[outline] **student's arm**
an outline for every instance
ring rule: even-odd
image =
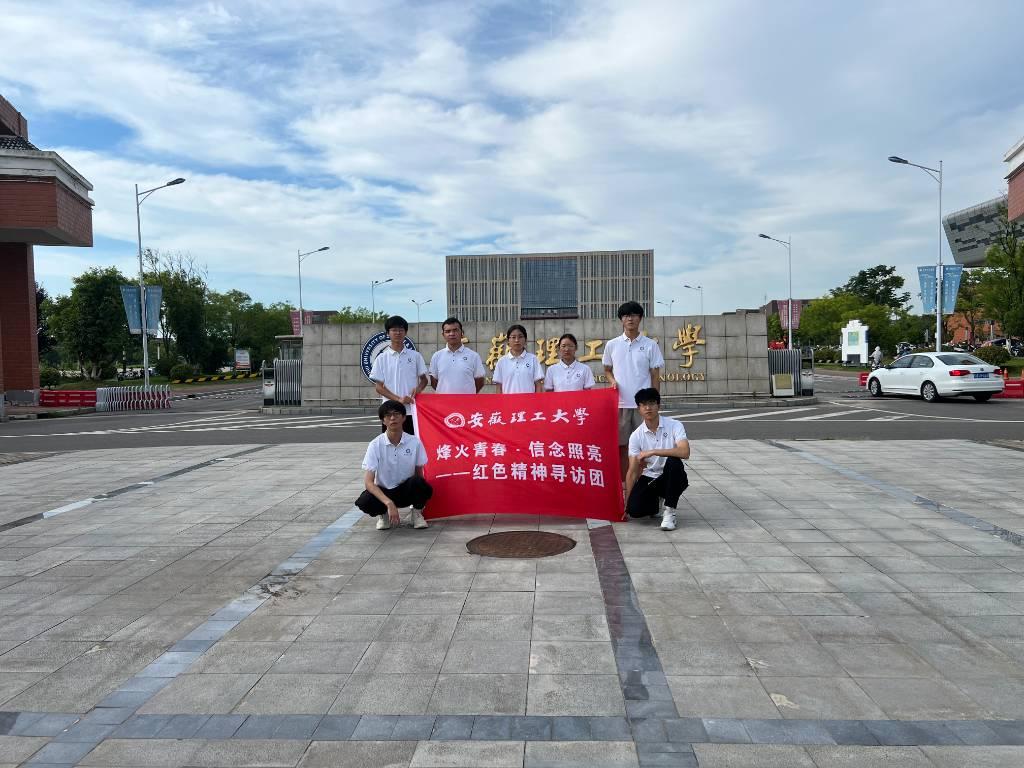
[[[388,517],[392,524],[400,524],[400,516],[398,510],[393,501],[384,494],[382,490],[375,482],[375,472],[372,470],[367,470],[364,475],[364,487],[369,493],[386,505]]]
[[[427,387],[429,383],[428,379],[428,375],[425,373],[419,374],[418,385],[413,391],[412,396],[414,398],[424,391]]]
[[[544,390],[544,379],[543,378],[535,380],[535,393],[542,393]]]
[[[690,446],[687,438],[676,442],[673,448],[647,450],[640,453],[638,458],[642,460],[655,456],[666,457],[674,457],[683,460],[690,458]]]
[[[651,382],[651,387],[660,393],[660,368],[650,368]]]
[[[420,465],[415,467],[414,473],[416,477],[423,478],[424,476],[424,466]]]
[[[381,396],[391,400],[407,404],[412,402],[412,396],[401,397],[394,393],[385,386],[383,382],[374,382],[375,386],[375,391]]]
[[[604,365],[604,369],[606,377],[610,387],[617,389],[617,382],[614,377],[613,372],[613,367],[609,365]]]
[[[479,393],[483,387],[485,383],[485,377],[481,376],[481,377],[475,377],[476,392]],[[499,386],[499,393],[500,391],[500,384]]]
[[[475,372],[475,376],[476,392],[479,393],[485,384],[486,378],[486,372],[483,365],[482,358],[474,352],[476,358],[475,363],[476,367]]]
[[[629,455],[629,463],[625,481],[625,498],[628,500],[633,487],[640,476],[643,468],[641,457],[643,456],[642,452],[639,456]]]

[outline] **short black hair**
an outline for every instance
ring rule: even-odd
[[[617,317],[621,320],[625,315],[639,315],[641,318],[644,317],[644,309],[637,301],[628,301],[619,306],[617,313]]]
[[[401,316],[395,315],[387,318],[384,325],[385,331],[388,332],[392,328],[397,327],[408,331],[409,325],[407,321]]]
[[[406,416],[407,412],[405,405],[400,402],[392,400],[386,400],[378,407],[378,416],[382,423],[387,414],[392,413],[397,413]]]
[[[576,338],[573,334],[569,333],[565,333],[558,340],[559,346],[563,340],[567,339],[571,340],[574,346],[578,347],[578,342]]]
[[[461,331],[463,328],[461,321],[458,318],[451,316],[444,320],[442,324],[442,329],[448,325],[458,325]]]
[[[638,390],[635,395],[635,401],[638,406],[643,403],[648,403],[652,402],[656,403],[660,406],[661,402],[660,391],[652,387],[649,387]]]
[[[515,331],[520,331],[523,335],[525,340],[528,340],[528,334],[524,326],[520,324],[512,324],[507,330],[506,334],[506,338],[510,336]]]

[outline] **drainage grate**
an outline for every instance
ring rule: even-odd
[[[470,553],[489,557],[504,558],[538,558],[556,555],[571,550],[577,543],[571,538],[554,533],[533,531],[509,531],[484,535],[470,540],[466,546]]]

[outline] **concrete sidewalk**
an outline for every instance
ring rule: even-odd
[[[433,523],[430,529],[378,532],[350,506],[361,487],[361,443],[79,452],[0,465],[0,764],[119,766],[765,766],[1024,766],[1024,502],[1018,449],[969,443],[703,441],[696,443],[678,531],[666,533],[649,523],[588,526],[585,520],[483,515]],[[552,530],[576,540],[571,552],[538,560],[497,560],[468,554],[465,543],[483,532],[512,529]]]

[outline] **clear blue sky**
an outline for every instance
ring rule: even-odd
[[[446,253],[655,248],[656,299],[675,302],[675,313],[696,313],[698,297],[681,284],[703,284],[708,313],[755,306],[786,294],[785,250],[755,235],[793,236],[795,296],[820,296],[863,267],[894,264],[916,295],[916,265],[934,263],[937,246],[936,185],[921,172],[885,162],[892,153],[929,166],[945,160],[947,213],[1004,192],[1002,155],[1024,132],[1024,79],[1020,75],[1024,5],[1016,0],[989,0],[979,5],[925,2],[509,2],[178,2],[0,2],[5,54],[0,59],[0,91],[26,115],[34,144],[57,151],[95,184],[95,248],[37,248],[37,278],[53,293],[67,292],[72,276],[94,265],[135,269],[133,185],[153,186],[180,175],[189,182],[154,194],[143,206],[144,245],[189,253],[207,266],[211,288],[244,290],[259,300],[297,302],[296,251],[331,246],[303,263],[306,308],[369,305],[370,280],[395,278],[377,291],[377,306],[414,317],[413,299],[425,302],[424,319],[441,319],[445,308],[443,257]]]

